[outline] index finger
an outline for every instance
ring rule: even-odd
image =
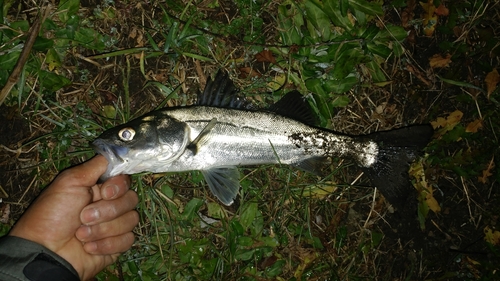
[[[91,159],[81,164],[63,171],[58,177],[59,180],[64,179],[67,186],[84,186],[91,187],[96,184],[100,176],[105,173],[108,163],[105,157],[101,155],[97,155]]]

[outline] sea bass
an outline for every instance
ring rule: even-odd
[[[203,92],[198,95],[197,104],[190,106],[169,108],[153,111],[122,125],[110,129],[101,134],[92,144],[96,152],[105,156],[109,163],[102,180],[120,174],[132,174],[147,171],[157,173],[166,172],[201,171],[212,193],[225,205],[231,205],[238,193],[240,176],[237,166],[269,164],[287,164],[317,174],[321,173],[320,166],[333,157],[349,158],[359,165],[368,176],[374,186],[378,188],[390,203],[397,204],[405,200],[412,189],[409,183],[408,171],[409,165],[430,140],[433,132],[431,125],[419,125],[359,136],[344,135],[327,129],[314,126],[315,116],[308,103],[298,91],[291,91],[275,104],[266,110],[254,110],[248,108],[248,103],[238,95],[238,91],[226,73],[219,71],[214,80],[209,79]]]

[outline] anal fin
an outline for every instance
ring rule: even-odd
[[[322,176],[322,168],[324,164],[327,160],[327,157],[323,157],[317,156],[319,157],[313,157],[291,164],[291,166],[295,167],[304,171],[309,172],[313,174],[318,176]]]
[[[233,204],[234,200],[238,193],[240,185],[239,182],[240,175],[238,169],[234,166],[229,166],[227,167],[217,167],[206,170],[201,171],[211,191],[223,204],[228,206]]]

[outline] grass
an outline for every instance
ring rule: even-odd
[[[24,37],[33,18],[39,10],[47,9],[42,29],[19,79],[0,110],[3,120],[1,142],[4,147],[0,159],[5,174],[0,183],[10,197],[1,199],[12,209],[0,226],[0,234],[5,233],[33,197],[62,169],[90,158],[93,154],[87,143],[103,131],[156,108],[190,105],[210,74],[221,68],[226,69],[248,98],[262,107],[275,102],[288,90],[297,89],[306,95],[318,114],[322,126],[351,134],[359,134],[433,121],[440,124],[423,160],[421,172],[414,181],[421,186],[418,214],[396,214],[378,192],[371,189],[357,168],[337,158],[322,178],[285,166],[243,167],[240,200],[232,207],[224,207],[210,194],[200,172],[133,175],[134,188],[141,198],[138,208],[141,218],[135,245],[114,264],[97,276],[98,280],[403,280],[498,280],[499,244],[484,234],[487,229],[497,230],[500,170],[497,132],[500,127],[497,85],[485,78],[498,66],[498,15],[496,2],[464,2],[444,3],[450,12],[425,13],[425,7],[409,1],[393,1],[384,5],[379,1],[222,1],[106,2],[98,4],[70,0],[53,7],[42,7],[26,2],[19,14],[14,3],[1,1],[3,21],[0,31],[0,84],[7,80],[21,51]],[[428,64],[435,54],[441,55],[443,67],[432,67]],[[429,16],[437,16],[435,27],[428,23]],[[431,26],[435,31],[427,37],[422,34]],[[457,110],[464,114],[459,118],[449,118]]]

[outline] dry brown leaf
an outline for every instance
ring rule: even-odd
[[[457,124],[458,124],[463,116],[462,112],[458,110],[455,111],[449,114],[449,116],[445,119],[441,117],[438,117],[436,121],[431,121],[431,124],[435,130],[440,127],[446,128],[444,127],[448,127],[451,129]]]
[[[442,57],[440,54],[436,54],[429,59],[429,63],[431,68],[440,68],[449,67],[449,65],[451,61],[451,54],[447,54],[446,57]]]
[[[477,119],[474,121],[469,123],[467,126],[465,131],[469,133],[475,133],[480,129],[483,127],[481,119]]]
[[[449,14],[449,9],[444,6],[442,2],[435,10],[435,14],[439,16],[448,16]]]
[[[485,80],[487,87],[487,94],[488,100],[493,91],[495,90],[497,85],[500,81],[500,76],[496,68],[494,69],[486,75]]]
[[[276,59],[274,57],[271,51],[267,50],[263,50],[255,55],[256,60],[259,62],[269,62],[274,64],[276,63]]]
[[[494,157],[493,157],[490,162],[488,166],[485,170],[482,171],[482,176],[480,176],[478,177],[478,181],[484,184],[485,184],[488,182],[488,178],[493,175],[492,172],[492,170],[495,166],[494,161]]]

